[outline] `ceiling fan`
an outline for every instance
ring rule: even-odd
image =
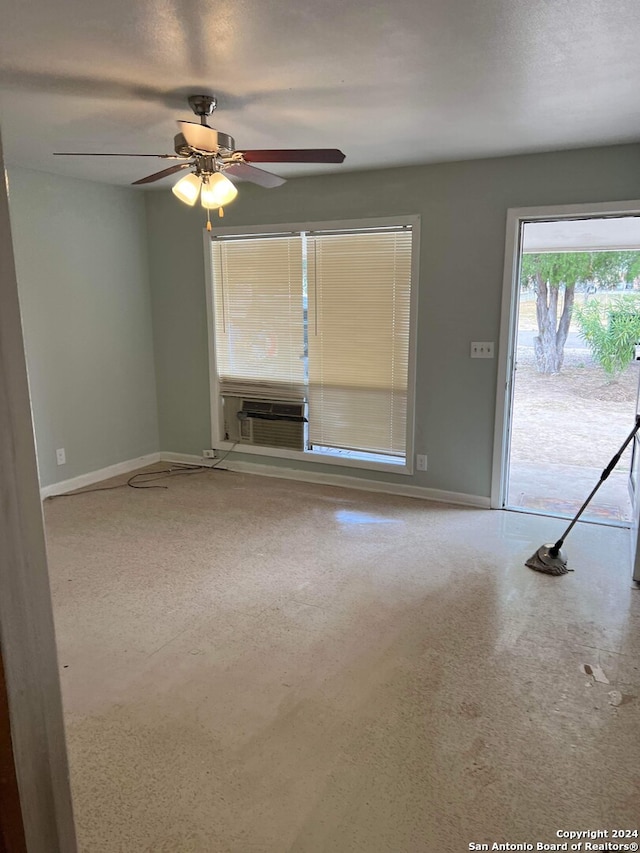
[[[116,154],[77,152],[55,152],[56,156],[139,156],[181,161],[173,165],[133,182],[133,185],[148,184],[186,169],[190,172],[174,185],[173,192],[181,200],[190,205],[194,205],[200,195],[202,206],[209,210],[217,208],[222,216],[222,206],[233,200],[237,194],[237,189],[229,178],[239,181],[248,181],[266,188],[278,187],[285,182],[284,178],[250,164],[255,163],[342,163],[346,156],[339,149],[282,149],[236,150],[234,138],[208,126],[207,119],[217,107],[217,97],[209,95],[192,95],[187,99],[191,108],[201,122],[177,121],[180,131],[174,138],[174,154]]]

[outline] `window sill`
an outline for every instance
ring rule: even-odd
[[[227,441],[215,442],[215,449],[223,452],[232,450],[237,453],[303,462],[317,463],[359,469],[381,471],[398,474],[411,475],[413,470],[406,460],[390,461],[383,461],[367,458],[363,458],[354,452],[347,452],[334,455],[324,451],[300,451],[258,446]]]

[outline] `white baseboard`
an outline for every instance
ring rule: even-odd
[[[250,462],[225,459],[219,467],[233,471],[252,474],[363,490],[404,496],[449,504],[490,509],[490,497],[480,496],[376,480],[372,480],[346,475],[312,472],[305,470],[266,465]],[[167,452],[160,452],[161,461],[187,464],[206,465],[213,468],[212,460],[195,455]]]
[[[42,500],[53,495],[64,494],[135,470],[160,461],[162,457],[160,453],[152,453],[94,471],[66,480],[46,486],[40,488],[40,495]]]
[[[160,461],[188,465],[200,465],[210,467],[216,467],[217,460],[191,454],[187,454],[172,452],[166,452],[160,451]],[[229,467],[226,460],[219,466],[225,468]]]
[[[273,466],[250,462],[225,459],[220,466],[237,472],[362,490],[403,496],[443,503],[481,508],[490,508],[490,498],[486,497],[377,480],[373,480],[338,474],[315,472],[278,466]],[[205,465],[209,467],[216,467],[214,460],[191,454],[160,452],[139,457],[40,488],[41,500],[54,495],[71,492],[161,461],[193,465]]]

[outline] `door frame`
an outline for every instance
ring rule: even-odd
[[[640,585],[640,545],[637,534],[640,529],[640,437],[637,432],[633,438],[631,462],[629,474],[629,490],[633,511],[633,530],[636,535],[631,537],[630,547],[633,580]],[[636,405],[636,418],[640,417],[640,381],[639,381]]]
[[[15,760],[11,732],[9,722],[9,708],[2,656],[2,650],[0,647],[0,851],[15,851],[15,853],[27,853],[24,825],[15,766]]]
[[[607,217],[619,215],[640,215],[640,200],[519,208],[510,208],[507,212],[506,239],[497,371],[496,410],[495,421],[492,473],[490,502],[493,509],[503,509],[506,496],[506,480],[508,472],[512,399],[512,387],[514,348],[516,333],[519,279],[520,249],[522,226],[525,222]]]
[[[0,635],[10,731],[4,730],[4,737],[10,736],[12,757],[5,760],[13,760],[28,853],[73,853],[77,850],[67,758],[57,655],[31,409],[9,215],[7,188],[0,141],[0,542]],[[11,809],[11,825],[3,827],[0,844],[8,853],[22,853],[15,792],[4,804],[0,816],[7,825],[5,805]]]

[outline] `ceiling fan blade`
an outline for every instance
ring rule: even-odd
[[[139,180],[132,182],[132,185],[139,185],[154,182],[160,179],[173,174],[183,169],[190,167],[190,163],[180,163],[172,166],[159,172],[157,172]]]
[[[145,154],[117,153],[76,152],[53,152],[54,156],[92,156],[125,157],[151,157],[165,159],[185,159],[177,155],[165,154]]]
[[[345,158],[344,153],[338,149],[270,149],[266,150],[251,150],[242,152],[244,159],[248,162],[319,163],[342,163]]]
[[[220,146],[217,131],[207,126],[192,122],[178,121],[177,123],[186,141],[187,145],[200,151],[211,153],[216,153]]]
[[[224,174],[242,181],[248,181],[259,185],[266,188],[274,188],[283,184],[287,180],[274,174],[242,162],[237,162],[230,165],[224,169]]]

